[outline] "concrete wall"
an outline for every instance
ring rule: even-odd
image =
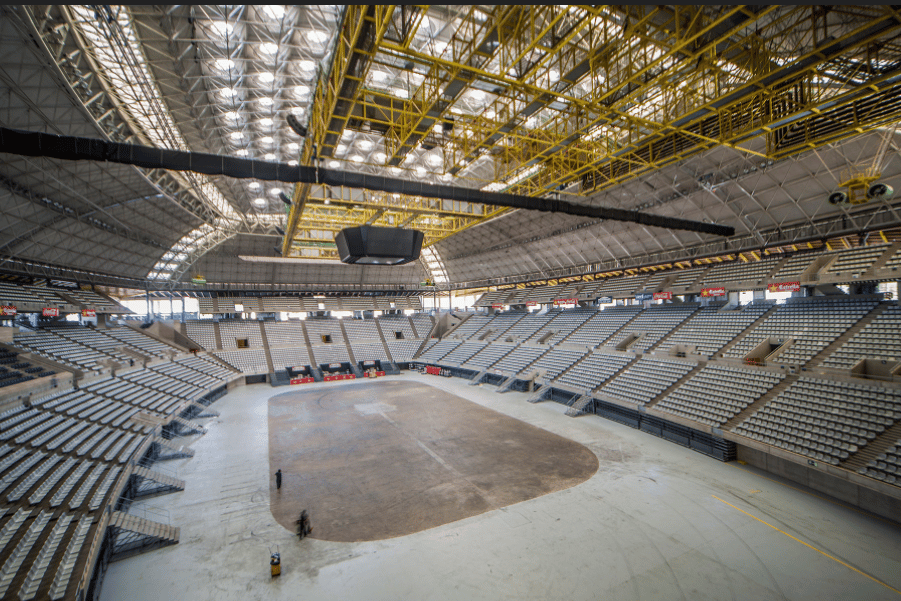
[[[901,499],[873,489],[851,480],[848,476],[857,476],[846,472],[832,474],[822,468],[807,466],[752,448],[738,444],[737,449],[737,458],[753,466],[823,493],[844,502],[883,517],[897,522],[901,521]]]

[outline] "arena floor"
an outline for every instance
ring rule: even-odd
[[[409,534],[497,509],[579,484],[598,471],[598,458],[583,445],[482,406],[422,382],[382,379],[329,388],[310,386],[279,394],[269,399],[269,464],[283,471],[283,486],[277,489],[273,478],[269,492],[273,517],[290,530],[303,508],[315,519],[313,538],[347,542],[384,539]]]
[[[463,380],[406,374],[370,383],[334,382],[296,391],[259,385],[237,388],[213,406],[222,416],[208,421],[207,435],[180,440],[197,450],[193,459],[168,462],[187,483],[186,491],[147,500],[154,512],[167,511],[171,522],[181,527],[181,544],[111,564],[104,583],[101,600],[247,599],[643,599],[901,599],[901,527],[737,463],[725,464],[647,434],[597,417],[568,418],[559,403],[528,404],[524,393],[496,394],[492,386],[471,387]],[[290,463],[291,446],[273,442],[290,433],[285,416],[276,417],[293,395],[329,397],[350,420],[385,421],[372,431],[390,432],[387,420],[407,411],[401,402],[374,393],[402,384],[435,396],[444,392],[478,406],[463,412],[474,417],[486,408],[525,423],[511,431],[539,429],[592,451],[598,470],[568,474],[553,485],[530,486],[521,503],[495,502],[465,517],[444,516],[431,526],[421,519],[409,520],[409,533],[371,532],[357,542],[340,542],[341,524],[330,524],[325,462],[307,462],[299,452],[300,464],[323,470],[305,489],[311,496],[302,503],[324,503],[312,512],[316,539],[298,541],[278,518],[285,498],[273,500],[275,461]],[[397,442],[407,450],[395,455],[379,452],[401,481],[407,460],[419,467],[441,463],[424,450],[417,454],[407,434],[398,432]],[[431,450],[426,421],[405,418],[402,427]],[[365,436],[354,438],[355,425],[345,424],[345,432],[333,438],[336,448],[354,439],[365,448]],[[269,578],[269,549],[282,554],[282,576]],[[341,471],[351,462],[336,460],[335,477],[345,488],[354,477]],[[447,463],[468,447],[459,444],[453,453],[435,453]],[[289,416],[297,429],[310,428],[302,414]],[[541,449],[535,449],[521,467],[528,472]],[[322,454],[327,438],[303,451]],[[475,441],[498,441],[474,428]],[[332,415],[310,410],[309,417]],[[371,485],[361,481],[359,496]],[[390,439],[378,436],[383,450]],[[452,472],[442,486],[455,482]]]

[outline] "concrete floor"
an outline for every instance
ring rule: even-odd
[[[286,391],[261,385],[239,388],[213,405],[222,416],[209,422],[206,436],[179,440],[197,450],[194,458],[172,463],[187,482],[186,491],[149,500],[147,504],[169,510],[172,523],[181,526],[181,544],[111,564],[104,583],[101,600],[404,599],[630,599],[817,599],[901,599],[901,528],[737,463],[725,464],[647,434],[596,417],[568,418],[559,403],[528,404],[524,393],[496,394],[492,386],[472,387],[462,380],[406,374],[391,378],[411,382],[423,382],[587,446],[598,458],[600,467],[592,477],[576,486],[405,536],[370,542],[299,541],[273,518],[269,503],[273,466],[269,466],[268,398]],[[269,578],[269,547],[282,553],[282,576]],[[346,386],[346,382],[311,385],[322,388]]]

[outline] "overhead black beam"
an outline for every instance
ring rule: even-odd
[[[559,200],[485,191],[461,187],[439,185],[355,172],[350,172],[210,154],[172,150],[86,138],[0,128],[0,152],[31,156],[41,156],[69,160],[102,161],[178,171],[189,171],[203,174],[284,182],[341,186],[408,195],[557,213],[635,223],[651,226],[728,236],[736,234],[733,227],[613,208],[587,206]]]

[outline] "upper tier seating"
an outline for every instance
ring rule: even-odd
[[[723,310],[723,304],[714,305],[703,308],[682,325],[655,350],[659,352],[667,351],[677,345],[695,346],[696,353],[711,356],[731,341],[767,311],[774,306],[774,302],[764,301],[742,306],[739,310]]]
[[[580,326],[597,312],[595,309],[577,308],[576,309],[556,312],[552,319],[528,339],[533,342],[542,342],[549,345],[557,344],[572,333]],[[548,334],[553,335],[542,341]]]
[[[642,310],[642,306],[626,306],[610,307],[596,312],[562,342],[569,344],[578,344],[593,347],[598,346]]]
[[[751,282],[760,283],[773,270],[782,257],[777,255],[775,256],[765,257],[758,261],[751,261],[745,262],[739,259],[731,262],[714,265],[704,276],[700,286],[715,286],[731,282]]]
[[[823,367],[827,367],[839,369],[852,367],[862,358],[896,361],[901,360],[901,307],[891,304],[871,322],[838,349],[822,363]]]
[[[264,374],[269,372],[265,351],[262,349],[238,349],[240,350],[222,351],[217,351],[215,354],[229,364],[237,368],[242,372],[246,374]]]
[[[380,342],[362,343],[357,343],[351,342],[351,349],[357,362],[370,360],[388,361],[389,359],[383,344]]]
[[[409,316],[412,322],[418,338],[428,338],[434,325],[434,322],[432,317],[428,315],[419,313]]]
[[[397,340],[397,334],[399,331],[403,339],[415,339],[419,338],[414,331],[408,317],[406,316],[382,316],[376,319],[386,341]]]
[[[635,352],[645,352],[700,308],[694,303],[682,305],[678,304],[653,306],[637,315],[635,319],[606,341],[605,346],[614,347],[625,340],[629,335],[641,335],[640,339],[628,348]]]
[[[215,350],[219,347],[216,342],[215,329],[216,324],[209,320],[189,320],[185,322],[185,327],[187,336],[199,344],[203,348],[207,350]]]
[[[804,252],[790,257],[786,262],[770,279],[773,281],[790,281],[799,277],[821,253],[819,252]]]
[[[263,345],[259,321],[227,320],[219,321],[220,336],[223,349],[230,349],[239,348],[237,340],[246,340],[247,344],[247,348],[262,348]]]
[[[720,426],[731,419],[779,383],[785,377],[785,373],[765,371],[758,369],[712,365],[708,365],[656,404],[653,408],[714,426]]]
[[[477,337],[482,338],[487,341],[504,340],[508,337],[507,332],[521,320],[526,317],[526,313],[517,311],[515,312],[507,312],[496,314],[491,321],[484,325],[482,329],[477,332]]]
[[[450,337],[456,339],[466,339],[471,338],[486,325],[493,320],[491,316],[476,314],[471,316],[458,326],[450,333]]]
[[[596,297],[605,297],[603,296],[618,297],[629,296],[639,289],[649,277],[645,274],[634,276],[623,276],[611,278],[601,283],[592,295]]]
[[[289,367],[313,365],[313,361],[310,359],[306,345],[303,346],[270,348],[270,355],[274,370],[280,370]]]
[[[343,319],[342,322],[348,340],[352,342],[359,341],[365,341],[382,340],[374,319]]]
[[[872,385],[826,380],[803,376],[774,399],[743,421],[734,431],[739,434],[835,465],[846,459],[901,418],[901,390]]]
[[[327,344],[325,338],[326,336],[330,337],[333,343],[344,341],[344,336],[342,332],[340,322],[336,319],[327,319],[313,318],[304,320],[304,326],[306,329],[311,345]]]
[[[744,337],[733,347],[726,352],[726,356],[740,358],[745,356],[767,338],[785,341],[794,339],[790,347],[777,355],[776,361],[781,364],[804,365],[875,307],[878,301],[867,299],[790,299]]]
[[[293,346],[306,346],[306,339],[303,328],[303,321],[266,321],[262,322],[265,330],[268,343],[270,347]]]
[[[699,288],[701,287],[694,284],[696,281],[707,268],[707,266],[702,267],[686,268],[677,272],[678,274],[668,287],[669,289],[694,288]]]
[[[350,356],[347,347],[341,339],[337,343],[315,345],[311,347],[315,360],[317,364],[324,364],[350,362]]]
[[[546,325],[553,315],[550,313],[526,313],[518,321],[497,337],[489,338],[500,341],[525,341],[541,328]]]
[[[869,270],[876,261],[888,248],[887,244],[866,246],[836,253],[839,256],[828,266],[827,273],[830,275],[856,277]]]

